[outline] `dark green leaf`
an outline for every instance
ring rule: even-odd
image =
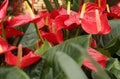
[[[110,58],[111,57],[111,53],[108,51],[101,48],[97,48],[97,50],[106,56]]]
[[[73,57],[69,59],[73,59],[72,58],[79,64],[79,69],[81,73],[83,71],[81,70],[80,69],[80,68],[82,64],[84,57],[83,53],[85,52],[82,52],[82,53],[75,49],[73,47],[71,44],[71,43],[75,44],[80,45],[83,47],[83,50],[87,50],[87,49],[89,45],[89,40],[90,36],[88,35],[84,35],[86,36],[82,36],[75,38],[70,39],[58,45],[53,47],[53,48],[50,49],[45,53],[43,58],[45,59],[47,63],[46,64],[50,66],[52,68],[53,72],[53,77],[56,79],[61,79],[59,78],[66,79],[67,79],[67,76],[66,75],[70,73],[64,72],[63,68],[62,70],[61,67],[62,65],[59,64],[62,63],[61,64],[63,63],[64,65],[65,61],[61,62],[60,62],[60,59],[58,63],[58,58],[60,58],[56,56],[56,53],[59,51],[65,53],[71,57]],[[66,58],[66,60],[68,59],[70,58]],[[67,63],[66,65],[68,66]],[[71,70],[70,68],[69,70]],[[75,74],[77,74],[76,72]],[[50,71],[50,68],[49,69]]]
[[[120,48],[116,53],[119,57],[120,55]]]
[[[81,67],[84,57],[84,55],[82,53],[77,50],[72,47],[74,46],[71,46],[71,43],[79,45],[83,47],[85,51],[86,49],[87,51],[87,49],[89,45],[89,40],[90,36],[89,35],[85,35],[83,36],[82,36],[75,38],[70,39],[66,41],[65,42],[58,45],[49,50],[46,54],[46,57],[50,63],[53,61],[53,56],[55,55],[50,53],[53,52],[51,53],[55,52],[54,53],[58,51],[61,51],[66,53],[70,56],[77,62],[78,62]]]
[[[27,47],[33,49],[35,49],[36,43],[38,41],[38,37],[36,31],[34,24],[30,24],[25,32],[25,33],[20,42],[21,45],[22,43],[23,47]]]
[[[0,79],[30,79],[23,71],[16,67],[0,67]]]
[[[56,52],[55,57],[57,63],[58,61],[58,63],[60,67],[67,77],[67,79],[87,79],[87,78],[80,67],[79,66],[71,57],[64,53],[60,52]]]
[[[45,4],[48,11],[50,12],[54,9],[53,8],[49,0],[43,0]]]
[[[107,0],[107,2],[109,5],[110,6],[118,5],[117,4],[118,0]]]
[[[113,20],[109,20],[109,23],[111,27],[111,32],[110,33],[106,35],[102,35],[101,37],[97,37],[97,36],[95,37],[99,39],[96,41],[100,42],[101,46],[107,48],[114,46],[117,40],[118,38],[119,40],[120,33],[119,29],[120,31],[120,26],[119,28],[120,24],[120,21],[119,23],[120,20]]]
[[[59,2],[58,4],[58,0],[54,0],[55,5],[58,10],[60,7]]]
[[[30,79],[40,79],[41,75],[43,72],[44,62],[45,64],[44,60],[40,60],[40,61],[24,69],[24,70],[27,74],[28,76],[29,74]]]
[[[73,0],[73,2],[71,8],[72,10],[77,11],[78,11],[80,4],[80,0]]]

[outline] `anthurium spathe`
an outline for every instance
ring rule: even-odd
[[[95,10],[94,10],[87,12],[84,13],[84,17],[82,18],[81,19],[81,23],[83,30],[90,34],[108,34],[111,30],[111,28],[108,22],[107,15],[101,12],[101,11],[97,9]]]
[[[60,43],[64,41],[63,36],[63,34],[61,30],[57,31],[56,33],[50,32],[40,31],[44,39],[48,40],[52,45],[55,45]]]
[[[6,37],[9,38],[13,37],[14,36],[20,36],[24,34],[25,33],[21,32],[18,30],[12,27],[5,27]],[[2,26],[0,26],[0,34],[2,37]]]
[[[0,38],[0,54],[7,53],[5,52],[10,51],[16,48],[15,46],[10,46],[7,42],[7,41],[2,38]]]
[[[115,14],[117,17],[120,17],[120,1],[117,3],[118,4],[110,7],[111,13]]]
[[[89,47],[87,51],[88,51],[88,53],[95,61],[99,63],[102,68],[105,68],[106,66],[107,57],[96,50],[92,48]],[[93,64],[90,62],[88,58],[85,58],[84,61],[83,65],[88,68],[94,71],[97,71]]]
[[[3,20],[6,15],[7,10],[8,6],[8,0],[4,0],[4,1],[0,6],[0,22]]]
[[[103,11],[106,9],[106,2],[108,1],[104,0],[95,0],[95,1],[99,8]]]
[[[33,64],[36,62],[41,59],[41,56],[33,52],[32,50],[29,49],[29,51],[26,52],[23,52],[24,55],[21,57],[20,62],[19,61],[18,57],[13,54],[12,52],[8,51],[5,56],[5,60],[7,64],[12,65],[12,66],[18,66],[18,62],[20,64],[20,67],[21,69],[24,69],[24,68]],[[27,49],[27,48],[26,48]],[[22,53],[22,52],[21,53]],[[25,53],[25,54],[24,53]]]

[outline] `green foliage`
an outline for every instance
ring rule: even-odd
[[[28,25],[25,31],[25,33],[23,37],[21,39],[19,43],[23,45],[23,47],[27,47],[33,49],[35,49],[36,43],[38,41],[38,37],[36,32],[35,25],[33,24],[29,24],[31,25]]]
[[[97,39],[99,39],[97,41],[99,42],[100,46],[106,50],[113,56],[115,54],[119,54],[120,44],[120,32],[119,34],[120,30],[119,32],[120,28],[120,26],[119,28],[120,24],[119,20],[120,22],[119,18],[118,20],[109,20],[109,23],[111,27],[111,32],[109,34],[100,36],[93,36]]]
[[[35,52],[40,55],[44,55],[45,52],[50,48],[51,48],[51,46],[48,41],[45,41],[43,45],[42,43],[42,47],[41,45],[40,48],[38,48]]]
[[[73,0],[73,2],[71,8],[72,10],[77,11],[78,11],[80,4],[80,0]]]
[[[57,9],[61,8],[60,7],[60,6],[58,2],[58,0],[54,0],[54,3]]]
[[[120,79],[120,74],[119,76],[120,72],[120,61],[119,63],[118,59],[111,59],[108,61],[107,70],[108,70],[112,73],[114,74],[117,79]]]
[[[81,78],[83,79],[87,79],[87,78],[84,73],[82,69],[81,68],[84,57],[83,51],[81,51],[81,52],[73,48],[72,44],[76,44],[82,46],[83,48],[83,50],[87,50],[89,44],[89,40],[90,36],[88,35],[84,35],[86,36],[82,36],[75,38],[65,41],[65,42],[53,47],[54,48],[50,48],[47,52],[43,54],[43,58],[40,62],[35,65],[31,67],[30,66],[31,72],[28,67],[28,69],[24,70],[29,74],[27,75],[33,76],[35,77],[31,77],[31,79],[35,79],[33,78],[40,79],[38,78],[43,79],[62,79],[60,78],[65,79],[73,79],[73,78],[77,79]],[[49,47],[47,43],[46,46],[48,46]],[[39,75],[38,73],[39,71]]]
[[[0,67],[0,79],[30,79],[23,71],[16,67]]]
[[[48,11],[50,12],[54,9],[53,8],[49,0],[43,0],[45,4]]]

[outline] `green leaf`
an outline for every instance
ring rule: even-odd
[[[120,21],[119,23],[120,20],[109,20],[109,23],[111,27],[111,32],[110,33],[106,35],[102,35],[101,37],[96,37],[99,35],[94,36],[95,38],[99,43],[101,47],[107,50],[112,54],[115,54],[120,48],[120,30],[119,32],[120,28],[119,25],[120,27]]]
[[[27,74],[23,72],[23,71],[16,67],[0,67],[0,79],[31,79],[26,75]]]
[[[71,44],[71,43],[76,44],[82,46],[84,50],[88,50],[87,49],[89,45],[89,40],[90,36],[88,35],[83,35],[85,36],[81,36],[76,38],[72,38],[68,40],[67,40],[64,42],[56,46],[49,50],[48,51],[45,55],[46,59],[47,57],[48,62],[50,62],[50,64],[53,60],[53,58],[54,54],[51,54],[51,52],[55,52],[54,53],[58,51],[64,52],[68,54],[70,56],[77,62],[78,62],[81,67],[84,57],[83,53],[82,53],[75,49],[73,47]]]
[[[67,79],[87,79],[87,78],[80,67],[79,66],[71,57],[66,54],[62,52],[56,52],[55,56],[56,62],[58,62],[59,65],[62,70],[67,77]]]
[[[51,49],[51,46],[48,41],[45,41],[43,45],[42,43],[42,47],[41,45],[40,48],[38,48],[35,52],[40,55],[43,55],[50,47]]]
[[[45,4],[48,11],[50,12],[54,9],[53,8],[49,0],[43,0]]]
[[[111,53],[107,50],[105,50],[102,48],[97,48],[97,50],[106,56],[110,58],[111,57]]]
[[[119,32],[120,28],[119,25],[120,27],[120,21],[119,23],[120,20],[109,20],[109,23],[111,27],[111,32],[110,33],[106,35],[102,35],[101,42],[103,45],[103,47],[108,48],[109,47],[113,47],[111,46],[115,45],[116,42],[120,35],[120,30]]]
[[[53,79],[53,70],[52,72],[53,68],[49,65],[48,65],[44,59],[41,60],[35,64],[34,64],[29,67],[23,70],[30,76],[30,79]]]
[[[119,76],[120,72],[120,61],[119,63],[118,59],[109,59],[107,66],[107,70],[109,71],[115,75],[117,79],[120,79],[120,74]]]
[[[73,0],[73,5],[72,3],[71,9],[78,12],[78,11],[80,4],[80,0]]]
[[[88,35],[84,35],[86,36],[82,36],[75,38],[74,38],[67,40],[64,42],[56,46],[55,46],[47,51],[43,56],[43,57],[46,61],[47,67],[48,65],[50,66],[49,70],[52,68],[53,72],[53,78],[58,79],[62,78],[63,79],[68,79],[67,77],[67,73],[68,74],[70,73],[65,72],[64,69],[60,69],[64,67],[60,67],[63,66],[59,64],[62,63],[60,64],[64,63],[62,64],[66,63],[65,59],[64,61],[60,61],[56,55],[57,52],[62,52],[68,55],[68,57],[70,56],[71,58],[70,59],[73,59],[79,66],[79,69],[82,74],[82,70],[80,68],[82,65],[82,63],[84,58],[83,51],[82,53],[75,49],[73,47],[71,44],[71,43],[79,45],[83,47],[83,50],[87,50],[87,49],[89,45],[89,40],[90,36]],[[67,61],[67,59],[70,60],[68,59],[70,58],[66,58]],[[67,63],[66,65],[68,66]],[[78,73],[73,73],[76,74]],[[70,68],[69,70],[71,70]]]
[[[61,8],[60,7],[60,6],[58,2],[58,0],[54,0],[54,3],[57,9]]]
[[[77,78],[80,76],[81,79],[81,74],[83,78],[84,79],[86,78],[84,73],[80,67],[82,66],[82,63],[84,58],[83,51],[82,53],[75,49],[73,47],[71,44],[72,43],[79,45],[83,47],[83,50],[87,50],[87,49],[89,45],[89,40],[90,36],[88,35],[84,35],[86,36],[82,36],[75,38],[70,39],[58,45],[53,47],[53,48],[48,49],[46,53],[44,50],[45,53],[43,54],[42,61],[41,61],[34,66],[33,68],[31,67],[26,70],[29,75],[30,75],[31,79],[59,79],[68,79],[70,78],[68,77],[76,79],[74,78],[78,77]],[[70,72],[73,72],[74,70],[73,77],[72,76],[71,74],[70,76]],[[45,47],[43,46],[44,49],[48,44],[46,43]],[[43,59],[45,61],[42,63]],[[71,64],[71,66],[69,65],[68,67],[68,64]],[[62,54],[63,56],[59,55]],[[42,64],[40,64],[41,62]],[[65,65],[62,65],[63,64]]]
[[[120,48],[116,53],[119,57],[120,55]]]
[[[107,4],[108,2],[109,6],[112,6],[117,5],[118,1],[119,0],[107,0]]]
[[[26,30],[24,35],[20,41],[20,44],[24,45],[23,46],[23,47],[27,47],[33,49],[35,49],[36,43],[37,40],[38,42],[38,38],[34,24],[30,24],[27,28],[27,30]]]

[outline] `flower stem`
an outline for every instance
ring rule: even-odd
[[[80,31],[80,28],[78,27],[76,32],[75,37],[77,37]]]
[[[5,28],[3,24],[3,21],[2,24],[2,36],[6,41],[6,35]]]
[[[21,37],[17,36],[14,41],[13,44],[14,45],[16,46],[20,38]]]
[[[22,45],[21,43],[18,47],[18,52],[17,59],[18,57],[17,65],[20,69],[20,67],[22,59]]]
[[[70,38],[69,37],[69,30],[66,30],[66,39]]]
[[[41,39],[42,43],[44,43],[44,40],[38,28],[37,24],[35,24],[35,28],[39,38]]]

